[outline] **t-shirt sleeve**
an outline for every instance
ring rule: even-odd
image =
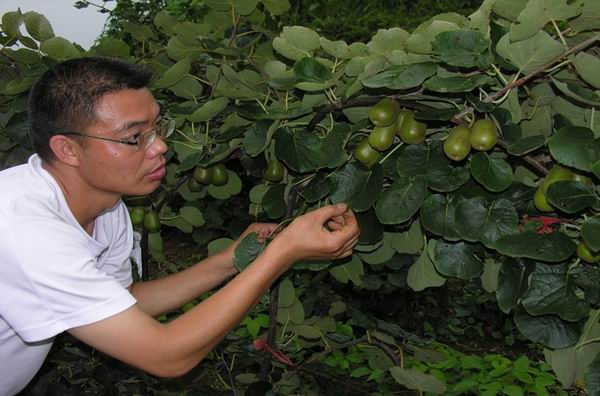
[[[26,343],[44,340],[68,329],[92,323],[107,318],[123,311],[136,303],[135,299],[117,278],[99,269],[95,257],[91,254],[86,242],[73,227],[59,220],[45,218],[24,220],[10,230],[0,230],[0,288],[3,292],[1,313],[3,317]]]

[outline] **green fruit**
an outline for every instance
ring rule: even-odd
[[[273,182],[280,182],[283,178],[284,172],[284,168],[282,164],[278,160],[274,159],[268,162],[267,169],[264,171],[263,176],[264,179]]]
[[[393,143],[395,135],[395,125],[393,124],[386,127],[374,127],[368,138],[368,141],[371,146],[372,147],[380,151],[384,151],[388,149]]]
[[[141,207],[134,207],[131,211],[130,216],[133,227],[139,227],[143,225],[144,221],[145,209]]]
[[[212,172],[211,183],[216,186],[222,186],[226,184],[227,184],[229,177],[228,171],[226,167],[222,164],[217,164],[212,168]]]
[[[582,259],[584,261],[590,263],[595,263],[599,261],[600,261],[600,254],[597,252],[592,251],[586,243],[582,240],[578,243],[577,248],[577,253],[578,257]]]
[[[494,147],[497,142],[497,130],[495,125],[492,120],[488,119],[482,119],[475,121],[471,129],[471,133],[469,138],[469,142],[473,149],[480,151],[485,151],[489,150]]]
[[[356,147],[354,151],[354,156],[357,160],[365,165],[370,168],[374,164],[379,161],[381,154],[376,150],[371,147],[367,139],[362,140]]]
[[[192,177],[198,183],[207,185],[211,183],[212,173],[212,168],[199,167],[195,167]]]
[[[534,204],[537,209],[542,212],[549,212],[554,211],[554,209],[547,201],[542,188],[538,187],[534,195]]]
[[[406,115],[402,124],[400,130],[398,134],[402,141],[409,144],[418,144],[422,143],[425,139],[426,132],[427,128],[426,124],[415,120],[414,113],[411,113]]]
[[[454,127],[445,141],[443,147],[445,153],[447,157],[454,161],[460,161],[464,159],[469,155],[471,148],[469,141],[469,137],[471,132],[470,128],[463,125],[459,125]]]
[[[567,181],[573,179],[573,173],[570,169],[563,167],[559,165],[555,165],[548,173],[544,179],[541,186],[544,194],[546,194],[548,187],[552,184],[558,181]]]
[[[573,172],[572,179],[574,181],[575,181],[588,185],[593,185],[593,180],[589,177],[582,174],[577,173]]]
[[[189,178],[187,183],[188,189],[192,192],[198,192],[202,191],[203,187],[203,185],[199,183],[192,177],[190,178]]]
[[[412,111],[408,110],[400,110],[398,114],[396,119],[395,126],[396,134],[399,135],[402,124],[407,115],[415,114]]]
[[[149,211],[145,214],[144,219],[144,227],[147,231],[152,233],[155,232],[159,231],[159,230],[161,226],[160,220],[158,214],[154,211]]]
[[[368,110],[368,116],[372,123],[376,126],[389,126],[393,124],[397,116],[400,109],[398,102],[390,98],[386,97],[382,99]]]

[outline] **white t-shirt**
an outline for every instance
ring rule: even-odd
[[[96,218],[93,236],[88,235],[74,217],[67,204],[61,189],[52,176],[41,167],[41,160],[34,154],[26,164],[0,171],[0,395],[13,395],[25,387],[41,366],[57,334],[71,328],[92,323],[114,315],[132,306],[136,301],[126,288],[132,283],[130,256],[133,245],[133,234],[128,212],[122,201]]]

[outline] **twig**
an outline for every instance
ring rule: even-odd
[[[517,157],[529,165],[541,174],[545,176],[548,172],[548,170],[542,163],[531,156],[529,155],[524,155],[526,156]],[[498,139],[498,145],[507,151],[508,145],[504,140],[500,139]]]
[[[502,89],[498,91],[494,94],[483,99],[483,102],[489,103],[494,101],[501,97],[509,91],[523,84],[532,78],[557,62],[565,58],[586,48],[595,42],[600,40],[600,34],[599,34],[562,53],[562,54],[551,61],[545,64],[521,78],[507,85]]]

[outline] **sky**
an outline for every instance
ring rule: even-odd
[[[97,37],[100,35],[108,14],[103,14],[97,11],[97,8],[92,6],[82,9],[73,8],[74,0],[0,0],[0,16],[9,11],[15,11],[20,7],[22,12],[33,11],[43,14],[50,22],[52,26],[56,36],[60,36],[77,43],[88,50]],[[115,1],[110,1],[106,3],[106,7],[112,9],[114,6]],[[105,2],[101,0],[95,0],[91,2],[101,5]],[[22,32],[26,32],[23,25]]]

